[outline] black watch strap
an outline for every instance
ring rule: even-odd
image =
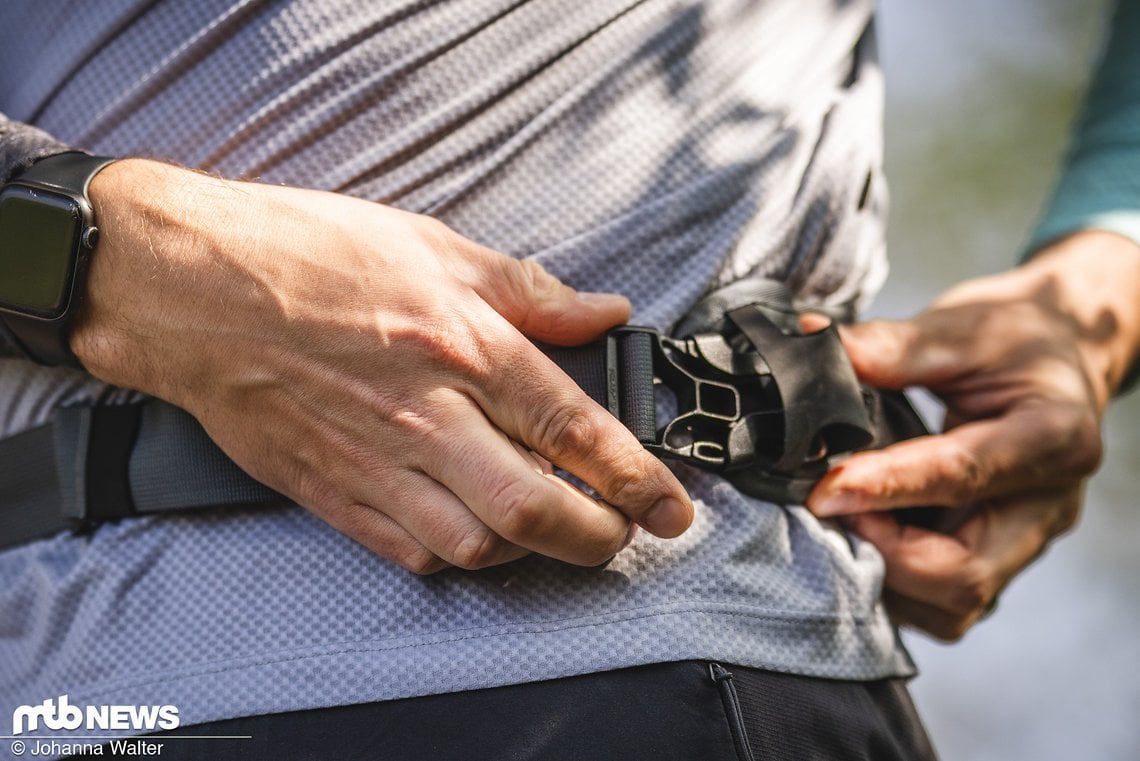
[[[90,181],[101,169],[117,159],[108,157],[94,156],[80,152],[72,151],[49,156],[38,160],[13,180],[22,184],[35,185],[46,189],[71,195],[79,194],[86,199]]]
[[[35,361],[50,366],[67,366],[82,369],[82,365],[71,351],[68,338],[72,320],[84,293],[87,258],[97,239],[97,229],[93,222],[84,231],[77,257],[72,306],[64,316],[55,320],[40,319],[33,316],[8,313],[4,315],[4,321],[25,352]],[[78,152],[66,152],[45,157],[37,161],[10,182],[14,184],[30,186],[79,199],[90,210],[90,204],[87,195],[89,183],[98,172],[117,159]]]

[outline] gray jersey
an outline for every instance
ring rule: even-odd
[[[803,302],[858,307],[882,281],[881,83],[870,34],[872,2],[819,0],[464,0],[367,2],[304,0],[276,2],[121,0],[67,6],[40,0],[8,0],[0,33],[0,110],[78,147],[102,154],[152,156],[237,177],[335,190],[434,215],[468,237],[514,256],[534,258],[575,288],[625,293],[633,301],[635,322],[668,329],[709,289],[753,275],[783,278]],[[583,569],[536,556],[486,571],[414,576],[376,557],[300,509],[122,521],[84,538],[60,536],[0,553],[0,714],[67,693],[72,704],[177,704],[185,722],[500,685],[667,660],[706,658],[801,674],[862,679],[909,673],[911,666],[879,604],[882,564],[874,549],[794,507],[783,508],[745,497],[716,476],[678,469],[697,506],[694,528],[675,541],[643,536],[605,567]],[[118,403],[130,396],[71,371],[36,368],[24,360],[0,359],[0,430],[9,434],[45,420],[55,405],[78,402]]]

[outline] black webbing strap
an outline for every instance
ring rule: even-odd
[[[59,510],[59,485],[56,477],[53,432],[49,425],[24,432],[0,441],[0,472],[3,482],[0,486],[0,545],[10,545],[33,538],[51,535],[65,528],[66,524]],[[46,502],[41,499],[57,496],[55,502]]]
[[[719,331],[672,339],[645,328],[618,327],[597,343],[575,348],[541,347],[586,393],[615,415],[651,452],[723,475],[743,493],[782,503],[800,503],[828,467],[828,457],[868,446],[878,446],[924,432],[923,424],[901,394],[884,394],[859,386],[834,329],[802,336],[763,304],[750,304],[725,312]],[[83,407],[58,410],[49,424],[0,441],[0,547],[124,517],[216,508],[258,507],[288,504],[288,500],[248,476],[219,449],[191,415],[162,401],[153,400],[120,407]]]
[[[84,530],[106,520],[214,508],[251,508],[280,506],[291,501],[247,475],[221,451],[191,414],[157,399],[121,406],[61,408],[54,413],[50,423],[0,441],[0,548],[69,530]],[[656,334],[635,330],[619,331],[596,343],[577,348],[541,347],[588,395],[611,410],[644,444],[652,444],[655,435],[654,384],[651,344]]]
[[[64,408],[54,412],[51,423],[0,441],[0,548],[69,529],[84,530],[107,520],[215,507],[248,507],[287,504],[286,499],[248,476],[217,447],[191,415],[164,402],[153,400],[143,403],[118,406]]]

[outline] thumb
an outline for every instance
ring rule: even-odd
[[[924,315],[911,320],[899,321],[877,320],[859,324],[839,327],[840,335],[856,373],[861,380],[873,386],[891,389],[900,389],[912,386],[931,386],[960,373],[963,368],[963,359],[954,348],[954,343],[936,339],[941,334]]]
[[[558,345],[577,345],[596,338],[607,330],[628,321],[631,309],[628,299],[617,294],[580,292],[564,284],[533,260],[519,260],[500,255],[477,291],[496,311],[528,338]]]

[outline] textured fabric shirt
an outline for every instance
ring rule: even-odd
[[[704,0],[509,0],[355,2],[336,0],[60,3],[8,0],[0,33],[0,110],[69,144],[102,154],[156,156],[225,175],[339,191],[434,215],[472,239],[519,257],[532,257],[575,288],[621,292],[632,299],[635,322],[668,329],[708,290],[742,278],[767,275],[786,280],[805,303],[859,306],[882,281],[881,79],[874,57],[870,0]],[[715,476],[678,468],[697,506],[693,528],[672,542],[643,535],[604,568],[578,568],[537,556],[486,571],[414,576],[377,557],[302,510],[126,520],[83,537],[63,535],[0,553],[0,724],[14,707],[67,694],[72,705],[174,704],[184,722],[484,687],[669,660],[703,658],[824,677],[867,679],[912,672],[879,602],[882,562],[874,549],[796,507],[779,507],[746,497]],[[59,404],[120,402],[130,396],[77,373],[0,358],[0,433],[41,424]]]

